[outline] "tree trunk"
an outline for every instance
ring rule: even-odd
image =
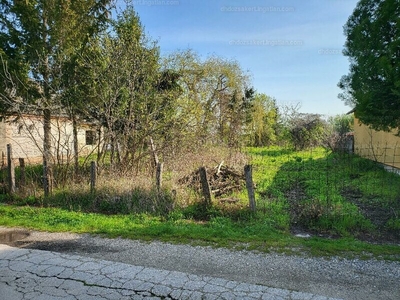
[[[153,163],[155,167],[158,165],[159,161],[158,155],[157,154],[155,145],[153,140],[151,136],[149,138],[149,142],[152,154],[153,159]]]
[[[72,115],[73,131],[73,137],[74,163],[74,172],[75,178],[77,178],[79,169],[79,158],[78,139],[78,135],[77,122],[75,114]]]
[[[50,109],[44,109],[43,112],[43,127],[44,131],[43,150],[43,154],[44,164],[46,167],[46,176],[45,180],[47,181],[49,194],[50,192],[51,194],[52,184],[52,163],[51,142],[51,113]]]

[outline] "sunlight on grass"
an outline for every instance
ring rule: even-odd
[[[253,179],[256,189],[257,213],[252,213],[248,208],[247,192],[245,188],[228,196],[239,201],[227,204],[215,199],[212,206],[206,209],[201,201],[201,196],[190,190],[179,186],[175,181],[192,169],[188,166],[178,165],[168,167],[165,179],[167,188],[160,191],[154,189],[153,182],[146,177],[126,178],[103,176],[95,193],[91,193],[86,183],[76,184],[57,191],[50,198],[20,197],[14,195],[0,198],[0,212],[0,225],[12,227],[16,226],[46,231],[64,231],[99,234],[109,237],[120,237],[133,239],[166,241],[176,243],[187,243],[263,251],[306,253],[316,255],[365,255],[366,251],[374,256],[400,260],[398,247],[387,245],[373,245],[356,240],[364,235],[371,237],[386,230],[394,232],[399,230],[399,220],[400,176],[386,172],[378,165],[354,155],[339,155],[321,148],[298,152],[277,147],[246,149],[253,168]],[[366,216],[362,210],[378,207],[384,218],[378,223]],[[298,230],[310,232],[316,238],[300,240],[290,233]],[[233,162],[239,165],[244,163],[243,156],[230,156]],[[209,153],[208,160],[214,164],[223,158],[213,159]],[[172,187],[178,191],[171,192]],[[178,170],[179,176],[173,171]]]

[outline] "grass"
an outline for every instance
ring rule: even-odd
[[[157,240],[175,243],[186,243],[194,245],[210,245],[216,247],[224,247],[240,250],[244,249],[265,252],[273,251],[278,253],[323,256],[338,255],[348,257],[372,257],[391,260],[400,260],[398,246],[369,244],[350,238],[332,240],[316,237],[309,239],[296,238],[287,233],[276,230],[266,223],[261,222],[256,217],[245,222],[233,222],[229,218],[219,217],[212,217],[208,223],[201,223],[191,220],[156,217],[144,214],[120,216],[120,215],[108,216],[101,214],[73,212],[55,208],[20,207],[0,205],[0,225],[12,227],[24,227],[30,229],[53,232],[91,233],[113,238],[118,237],[130,239],[138,239],[147,241]]]
[[[307,230],[338,236],[345,236],[361,237],[366,234],[378,237],[381,232],[386,233],[391,228],[397,227],[395,220],[399,218],[400,207],[398,199],[400,199],[400,177],[395,174],[386,172],[383,168],[374,162],[352,155],[345,155],[328,152],[323,149],[316,149],[312,152],[288,152],[279,154],[278,150],[261,150],[256,148],[248,150],[252,155],[258,179],[262,184],[258,189],[260,197],[258,202],[269,214],[286,221],[279,226],[287,229],[296,227]],[[288,218],[284,219],[285,214]]]
[[[91,194],[87,181],[57,190],[53,196],[45,199],[41,196],[16,196],[0,195],[0,226],[21,227],[52,232],[59,231],[100,234],[104,236],[146,240],[158,240],[176,243],[185,243],[261,251],[324,256],[355,256],[365,258],[373,257],[400,261],[400,248],[394,244],[386,244],[379,240],[379,232],[400,232],[400,218],[399,195],[400,177],[385,171],[373,162],[358,157],[333,154],[322,149],[300,152],[275,147],[247,149],[249,160],[253,166],[253,179],[256,185],[257,214],[248,211],[245,190],[230,196],[241,200],[235,204],[221,204],[216,200],[211,209],[205,209],[199,201],[198,195],[176,184],[177,179],[189,173],[197,166],[204,164],[216,165],[223,160],[229,165],[244,166],[243,156],[225,152],[216,157],[203,152],[200,159],[193,156],[179,164],[176,160],[166,166],[165,187],[161,192],[154,190],[153,181],[147,177],[119,178],[102,176],[96,192]],[[295,237],[291,232],[295,230],[311,232],[314,237],[306,239]],[[365,215],[365,211],[381,213],[374,219]],[[375,243],[362,241],[362,237],[367,237]]]

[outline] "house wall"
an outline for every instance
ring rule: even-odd
[[[39,116],[27,115],[17,120],[9,119],[1,123],[0,128],[0,151],[6,152],[6,144],[12,145],[14,159],[22,158],[26,159],[26,163],[38,163],[42,161],[43,153],[43,119]],[[73,160],[73,131],[72,122],[62,116],[51,120],[51,132],[53,153],[54,161],[60,161],[64,162]],[[86,131],[93,130],[89,125],[85,125],[78,128],[78,147],[80,155],[84,155],[92,151],[95,145],[86,145]]]
[[[400,137],[396,136],[398,130],[393,130],[392,132],[376,131],[363,124],[355,117],[354,124],[354,149],[355,153],[361,156],[396,168],[400,168]]]
[[[28,163],[34,163],[42,160],[42,155],[43,133],[42,127],[42,123],[39,117],[33,116],[28,116],[21,119],[14,121],[8,120],[6,128],[7,143],[12,144],[13,158],[23,158],[28,160]]]

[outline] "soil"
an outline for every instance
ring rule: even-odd
[[[394,201],[387,205],[383,205],[377,201],[373,201],[375,197],[372,195],[365,196],[360,190],[347,187],[342,192],[342,196],[350,202],[356,205],[359,209],[360,213],[376,227],[376,232],[367,234],[360,233],[357,237],[362,240],[379,243],[393,243],[400,244],[400,231],[388,228],[387,223],[390,219],[398,217],[396,215],[396,211],[400,211],[400,200]]]

